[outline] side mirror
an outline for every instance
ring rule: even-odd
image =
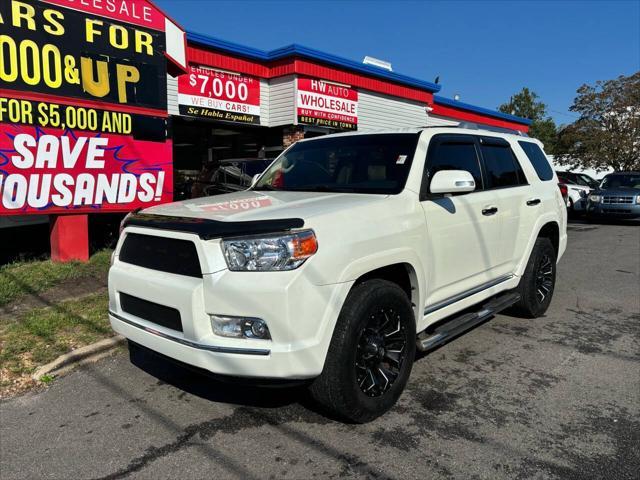
[[[468,171],[460,170],[442,170],[435,173],[430,184],[430,192],[436,194],[445,194],[466,193],[474,191],[476,186],[473,176]]]
[[[262,174],[255,174],[252,178],[252,179],[250,187],[254,187],[257,182],[261,175]]]

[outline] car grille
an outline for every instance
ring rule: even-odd
[[[119,260],[123,262],[151,269],[181,275],[202,278],[202,273],[196,247],[192,241],[134,233],[128,233],[119,252]]]
[[[604,196],[603,199],[602,203],[605,204],[631,204],[635,201],[633,196]]]
[[[165,306],[138,298],[125,293],[120,292],[120,304],[122,311],[148,321],[170,329],[183,332],[180,313],[177,309]]]

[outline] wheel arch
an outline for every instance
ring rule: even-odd
[[[529,240],[526,251],[526,253],[521,260],[516,272],[516,275],[521,276],[523,275],[537,239],[541,237],[550,239],[556,253],[556,261],[560,253],[560,243],[561,239],[560,234],[560,224],[557,218],[553,217],[544,217],[539,220],[535,229]]]
[[[417,325],[418,321],[422,319],[419,306],[421,304],[420,281],[418,272],[412,263],[408,262],[397,262],[375,267],[366,272],[361,273],[355,280],[352,288],[371,279],[380,279],[389,281],[399,286],[407,295],[411,304],[414,315],[414,319]]]
[[[554,248],[557,257],[559,249],[560,235],[560,229],[559,224],[555,221],[551,221],[544,224],[540,229],[536,238],[548,238],[551,242]]]

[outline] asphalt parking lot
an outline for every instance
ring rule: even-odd
[[[501,315],[439,349],[416,360],[408,388],[393,411],[368,425],[344,425],[316,413],[299,389],[264,390],[218,383],[155,359],[139,359],[139,366],[132,365],[124,352],[58,380],[47,390],[0,403],[0,479],[81,478],[107,479],[130,478],[391,478],[572,478],[637,479],[640,468],[640,225],[590,225],[575,223],[570,226],[568,251],[560,263],[555,298],[545,318],[526,320]]]

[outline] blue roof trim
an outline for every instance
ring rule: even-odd
[[[264,51],[211,37],[197,33],[188,31],[187,36],[188,41],[248,58],[261,61],[272,61],[293,56],[297,56],[311,59],[374,77],[380,78],[431,92],[437,92],[441,89],[440,85],[388,71],[320,51],[295,44],[290,45],[270,51]]]
[[[529,126],[532,122],[532,120],[508,114],[497,111],[484,108],[465,103],[451,99],[445,98],[440,96],[434,95],[434,102],[437,104],[453,107],[489,116],[496,118],[521,124]]]
[[[265,51],[212,37],[187,30],[187,41],[255,60],[266,62],[277,60],[293,56],[297,56],[311,59],[360,73],[432,92],[437,92],[441,89],[439,85],[363,64],[347,59],[299,45],[293,44],[269,51]],[[434,103],[461,109],[488,116],[529,126],[533,122],[528,119],[480,107],[435,95],[434,96]]]
[[[242,56],[257,60],[266,61],[270,60],[268,52],[219,39],[203,35],[198,33],[187,31],[187,40],[191,42],[226,51],[232,52]]]

